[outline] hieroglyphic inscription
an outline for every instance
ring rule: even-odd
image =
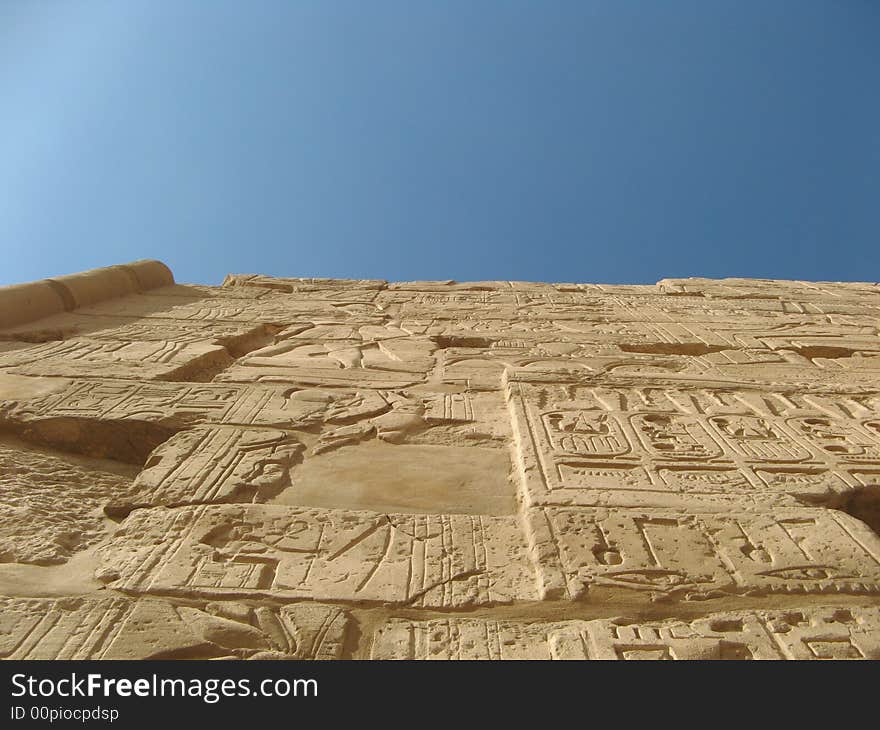
[[[699,504],[701,509],[749,508],[767,502],[796,505],[796,497],[840,492],[859,484],[854,469],[860,464],[880,464],[880,438],[871,428],[871,420],[843,416],[847,398],[794,397],[673,381],[665,389],[641,387],[585,376],[553,384],[552,376],[516,371],[507,373],[507,395],[522,472],[523,497],[531,504],[679,507]]]
[[[210,597],[267,595],[309,599],[367,601],[443,607],[489,604],[534,597],[534,580],[531,576],[517,519],[454,515],[397,515],[253,505],[245,506],[224,505],[132,513],[104,556],[104,574],[113,578],[112,587],[136,593],[192,594]]]

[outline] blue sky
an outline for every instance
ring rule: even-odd
[[[880,4],[871,0],[520,1],[516,0],[283,1],[119,0],[1,1],[0,9],[0,285],[142,258],[161,258],[184,282],[219,283],[226,272],[392,279],[485,279],[649,283],[666,276],[743,276],[832,280],[880,280]]]

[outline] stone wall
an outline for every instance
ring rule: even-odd
[[[221,287],[179,285],[161,262],[142,261],[0,290],[0,656],[12,658],[440,658],[679,659],[880,658],[880,285],[735,279],[667,279],[649,286],[496,282],[405,282],[228,276]]]

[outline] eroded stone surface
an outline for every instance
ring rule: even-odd
[[[178,433],[155,450],[136,479],[128,499],[116,498],[105,507],[108,514],[126,515],[134,507],[234,502],[263,502],[274,496],[288,484],[291,470],[304,447],[286,432],[269,429],[197,428]]]
[[[176,658],[337,659],[342,657],[347,623],[345,612],[339,608],[317,604],[294,604],[277,609],[255,608],[233,602],[209,604],[198,608],[152,599],[133,601],[117,598],[67,598],[54,600],[24,599],[0,599],[0,657],[14,659],[172,659]]]
[[[288,599],[303,598],[456,608],[534,598],[534,583],[518,519],[479,516],[390,514],[263,505],[225,505],[136,511],[129,516],[105,550],[101,574],[111,587],[133,593],[156,593],[213,597],[275,596]]]
[[[558,508],[529,509],[527,521],[545,597],[565,596],[574,599],[584,598],[593,587],[613,587],[644,591],[657,595],[682,594],[693,599],[727,593],[838,593],[875,594],[880,592],[880,538],[862,523],[838,511],[813,509],[782,510],[769,514],[737,513],[683,513],[658,510]]]
[[[149,260],[0,290],[0,596],[0,653],[8,657],[571,658],[878,658],[880,565],[880,286],[873,283],[674,279],[638,286],[512,282],[392,282],[230,275],[221,287],[176,284],[166,266]],[[639,619],[659,606],[668,619]]]
[[[92,460],[35,449],[18,440],[0,440],[0,563],[47,565],[64,563],[74,554],[96,544],[106,537],[108,528],[103,509],[109,500],[122,498],[132,491],[133,469],[114,462]]]
[[[392,619],[377,630],[371,648],[371,657],[375,659],[560,660],[594,659],[607,660],[682,660],[876,659],[880,658],[880,611],[877,607],[829,608],[819,609],[804,608],[791,610],[718,613],[692,621],[677,620],[636,622],[620,619],[583,621],[531,622],[452,617],[425,621]]]

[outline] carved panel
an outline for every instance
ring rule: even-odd
[[[880,592],[880,539],[860,521],[838,512],[819,509],[784,510],[773,515],[746,513],[689,514],[660,510],[562,508],[550,507],[527,511],[527,528],[542,597],[581,599],[594,589],[624,589],[687,597],[708,597],[726,594],[803,593],[834,593],[875,594]]]
[[[880,659],[880,611],[876,607],[806,608],[784,611],[746,611],[714,613],[696,620],[634,621],[623,619],[575,620],[552,622],[532,622],[456,617],[428,620],[391,619],[379,628],[373,638],[371,653],[373,659],[497,660],[699,660]]]
[[[630,382],[601,376],[530,373],[513,369],[506,374],[506,392],[516,447],[522,495],[527,504],[639,507],[646,506],[705,510],[762,509],[771,504],[796,507],[804,497],[815,501],[854,487],[858,482],[850,474],[853,465],[880,464],[880,439],[870,426],[875,422],[845,415],[867,413],[868,401],[861,407],[853,397],[775,394],[753,390],[720,388],[708,382],[671,381],[664,387],[638,386]]]
[[[125,591],[213,597],[260,596],[377,602],[434,607],[477,605],[534,598],[534,580],[530,574],[523,537],[516,519],[457,515],[396,515],[287,507],[218,505],[132,513],[104,555],[104,574],[115,578],[111,586]]]
[[[203,610],[152,599],[133,601],[117,598],[13,599],[0,599],[0,654],[1,658],[38,660],[214,658],[337,659],[342,657],[348,620],[346,612],[338,608],[314,603],[289,605],[279,609],[257,608],[235,603],[210,604]]]

